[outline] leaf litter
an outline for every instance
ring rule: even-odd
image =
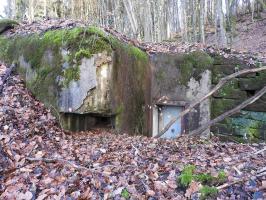
[[[73,133],[62,130],[49,109],[45,108],[44,104],[35,99],[25,86],[22,80],[16,75],[12,75],[4,86],[3,92],[0,97],[0,199],[21,199],[28,200],[35,199],[39,200],[46,199],[145,199],[153,200],[160,199],[202,199],[212,191],[219,193],[214,196],[209,196],[205,198],[214,199],[266,199],[266,167],[265,143],[259,144],[251,144],[223,143],[214,137],[208,140],[184,136],[175,140],[169,140],[150,138],[139,136],[130,136],[126,134],[115,134],[112,130],[102,129],[97,129],[86,132]],[[183,187],[179,181],[182,171],[188,166],[192,166],[197,178],[201,174],[217,177],[222,170],[226,176],[226,180],[220,183],[216,182],[211,185],[204,185],[199,178],[192,180],[187,187]],[[0,64],[0,78],[4,74],[7,68]]]

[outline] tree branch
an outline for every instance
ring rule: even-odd
[[[190,135],[196,135],[200,134],[206,130],[206,129],[215,124],[225,119],[225,118],[230,116],[238,112],[242,109],[258,100],[258,99],[266,93],[266,86],[258,92],[252,97],[248,99],[238,106],[231,110],[230,110],[219,116],[213,120],[210,121],[206,124],[202,126],[196,130],[191,133]]]
[[[228,81],[241,75],[249,74],[250,73],[254,73],[266,70],[266,66],[262,66],[264,67],[248,69],[242,70],[225,77],[221,79],[217,85],[207,94],[198,100],[193,103],[186,109],[182,112],[181,111],[180,115],[172,119],[165,127],[155,138],[158,138],[162,136],[177,120],[181,118],[187,114],[195,107],[208,98],[216,92],[225,85]]]

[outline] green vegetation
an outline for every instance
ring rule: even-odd
[[[75,60],[78,62],[76,63],[80,63],[83,57],[84,58],[90,58],[92,56],[89,50],[85,49],[80,49],[79,51],[75,53]]]
[[[203,200],[210,198],[215,198],[218,193],[218,189],[216,187],[204,186],[200,189],[201,196],[199,197]]]
[[[71,81],[73,80],[78,81],[80,76],[80,70],[78,66],[73,66],[75,67],[66,68],[68,69],[64,70],[64,81],[63,85],[66,87],[68,87]]]
[[[190,53],[183,56],[181,65],[179,66],[181,71],[182,76],[180,78],[180,83],[186,86],[191,77],[193,77],[197,80],[201,79],[200,78],[199,75],[207,69],[208,69],[212,66],[213,62],[213,59],[206,53],[202,51],[197,51]]]
[[[217,117],[227,111],[233,108],[239,104],[239,101],[238,100],[230,99],[212,99],[211,106],[212,114],[211,112],[212,118],[213,118]]]
[[[188,187],[194,178],[193,174],[195,169],[197,168],[193,165],[189,165],[185,167],[182,172],[180,176],[178,177],[178,181],[182,187]]]
[[[193,180],[201,183],[203,186],[200,190],[201,195],[201,199],[204,199],[215,196],[218,192],[217,188],[212,186],[214,186],[219,185],[225,183],[227,179],[226,173],[223,171],[221,171],[219,172],[217,177],[215,177],[208,173],[195,173],[196,169],[196,166],[192,165],[186,165],[177,180],[179,184],[182,188],[186,188],[190,185]]]
[[[79,68],[82,58],[89,58],[94,54],[106,51],[111,54],[112,49],[108,37],[100,30],[94,27],[90,27],[88,28],[76,28],[68,30],[58,30],[48,31],[42,35],[33,34],[25,36],[18,36],[10,38],[0,37],[0,58],[6,62],[11,63],[14,61],[23,60],[31,66],[31,68],[23,68],[21,66],[18,70],[24,74],[29,73],[31,74],[31,78],[27,81],[27,85],[36,97],[46,103],[46,105],[50,105],[57,106],[57,97],[55,95],[60,87],[67,87],[72,80],[78,80],[80,71]],[[66,63],[68,63],[68,67],[64,69],[61,67]],[[58,77],[62,77],[61,82],[57,83]],[[61,54],[64,49],[67,55]]]
[[[113,36],[109,36],[108,39],[114,50],[119,49],[123,49],[124,53],[129,54],[127,55],[132,55],[135,59],[136,61],[143,62],[148,62],[148,54],[140,49],[130,44],[127,44],[120,41],[114,37]]]
[[[130,199],[130,194],[126,188],[124,188],[121,193],[121,197],[122,197],[126,199]]]
[[[132,45],[127,44],[120,41],[114,37],[106,34],[96,27],[89,27],[87,28],[79,28],[48,31],[41,35],[37,34],[33,34],[25,36],[18,36],[10,38],[0,37],[0,58],[8,63],[15,61],[31,66],[29,67],[22,66],[18,69],[20,73],[28,76],[27,85],[34,94],[47,105],[52,105],[57,109],[57,101],[58,97],[56,96],[62,87],[68,87],[72,80],[78,81],[80,77],[80,71],[79,67],[83,58],[90,58],[95,54],[106,51],[109,56],[115,51],[115,62],[113,68],[115,74],[114,79],[118,81],[114,90],[118,99],[118,105],[127,100],[128,107],[124,109],[123,107],[116,108],[119,114],[116,120],[117,127],[127,127],[127,129],[137,132],[142,132],[144,128],[144,112],[143,107],[145,103],[144,95],[146,75],[148,63],[148,55],[144,52]],[[126,80],[131,87],[122,92],[121,88],[124,83],[126,75]],[[131,94],[134,98],[126,98],[127,94]],[[117,73],[123,73],[123,80],[119,80],[121,75]],[[129,71],[124,71],[125,65]],[[125,122],[126,118],[128,122]]]

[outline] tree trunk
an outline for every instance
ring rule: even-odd
[[[216,0],[216,31],[216,35],[217,43],[218,47],[226,47],[227,45],[226,33],[224,25],[224,16],[222,8],[222,0]]]
[[[205,25],[204,23],[205,9],[205,0],[200,0],[200,33],[201,43],[203,43],[204,45],[205,41],[205,33],[204,29]]]

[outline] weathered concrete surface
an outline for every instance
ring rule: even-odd
[[[79,67],[80,73],[80,77],[78,81],[72,80],[68,87],[63,87],[60,92],[59,99],[59,106],[60,112],[87,113],[105,113],[110,112],[111,108],[110,99],[110,84],[112,64],[109,64],[112,60],[111,56],[107,56],[107,52],[103,52],[95,55],[89,59],[83,58],[80,66]]]
[[[211,65],[211,61],[209,64],[210,56],[203,54],[201,60],[204,64],[208,65],[200,69],[196,65],[193,60],[187,60],[188,55],[184,55],[180,54],[176,55],[162,54],[156,54],[151,57],[152,69],[152,83],[151,92],[152,100],[151,105],[153,108],[153,118],[156,118],[156,109],[157,105],[165,104],[166,105],[174,105],[179,106],[184,108],[193,102],[197,99],[202,97],[210,90],[211,86],[211,73],[208,69]],[[210,120],[210,105],[209,100],[207,100],[190,112],[182,121],[182,132],[187,133],[194,130],[203,124]],[[156,135],[158,131],[154,129],[152,135]],[[154,119],[152,123],[157,123]],[[156,124],[152,126],[157,126]]]
[[[23,37],[8,38],[0,37],[0,58],[9,63],[16,60],[19,64],[18,71],[25,80],[27,86],[38,99],[45,103],[45,105],[58,113],[62,113],[65,128],[73,130],[84,130],[103,122],[121,131],[150,136],[158,134],[159,130],[158,111],[159,107],[167,105],[185,108],[190,104],[208,93],[213,86],[222,78],[241,69],[252,67],[237,59],[229,58],[224,58],[219,55],[212,54],[211,56],[204,52],[198,51],[184,54],[156,53],[149,57],[146,53],[135,47],[121,42],[94,27],[88,28],[79,28],[64,30],[49,31],[43,35],[30,35]],[[203,102],[182,119],[182,133],[189,133],[207,122],[239,104],[254,94],[265,85],[265,72],[242,76],[233,80],[213,95],[211,99]],[[265,138],[265,131],[266,96],[246,108],[239,114],[230,117],[211,128],[214,133],[240,135],[252,139]]]
[[[119,131],[126,131],[133,134],[146,134],[148,131],[146,124],[148,118],[145,105],[148,104],[147,98],[149,91],[148,87],[149,83],[149,66],[147,54],[134,46],[119,41],[115,38],[94,27],[88,27],[86,28],[77,28],[66,30],[61,30],[49,31],[41,35],[36,34],[23,36],[17,36],[13,38],[0,37],[0,58],[8,62],[18,61],[19,66],[18,71],[24,79],[27,86],[38,99],[45,103],[45,105],[58,113],[63,114],[60,118],[63,125],[66,129],[75,130],[84,130],[107,121],[113,124]]]

